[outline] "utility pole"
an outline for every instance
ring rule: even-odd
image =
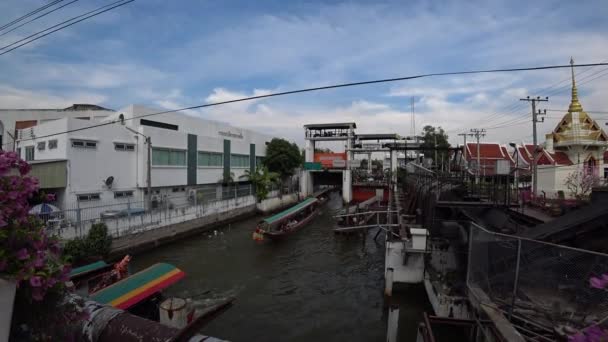
[[[480,180],[480,171],[481,167],[480,162],[480,138],[485,136],[486,129],[478,129],[476,128],[469,131],[472,132],[468,135],[475,137],[477,142],[477,157],[476,178],[476,183],[479,184]]]
[[[465,171],[468,167],[467,162],[467,133],[460,133],[462,134],[458,134],[458,136],[463,136],[464,140],[464,149],[463,153],[464,161],[464,165]]]
[[[152,148],[151,137],[143,134],[125,125],[125,129],[126,129],[138,135],[141,135],[144,139],[145,144],[147,144],[147,175],[146,186],[147,190],[146,203],[146,209],[151,211],[151,199],[152,195],[151,190],[151,160]],[[124,120],[123,123],[124,125]]]
[[[146,140],[147,148],[147,185],[146,183],[147,189],[147,196],[146,200],[147,204],[147,209],[151,211],[151,195],[152,197],[151,188],[151,160],[152,148],[151,137],[147,136],[145,142]]]
[[[437,149],[437,136],[438,135],[434,134],[434,145],[435,149],[434,154],[434,163],[437,170],[438,170],[438,166]]]
[[[531,103],[532,118],[533,128],[533,147],[534,145],[533,154],[532,166],[533,170],[533,189],[532,194],[534,199],[536,199],[537,195],[538,176],[537,171],[538,153],[537,130],[536,126],[537,122],[544,122],[544,118],[538,119],[538,115],[543,115],[547,114],[545,109],[542,113],[540,110],[536,111],[536,106],[537,102],[548,102],[548,97],[541,99],[538,95],[535,99],[528,96],[520,101],[526,101]]]

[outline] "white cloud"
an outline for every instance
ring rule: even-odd
[[[106,96],[100,94],[81,92],[67,93],[60,96],[51,94],[45,92],[22,89],[20,89],[5,85],[0,85],[0,103],[3,108],[62,108],[67,107],[75,103],[79,103],[100,104],[107,100]]]

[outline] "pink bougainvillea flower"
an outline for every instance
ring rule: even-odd
[[[0,217],[0,227],[4,227],[8,225],[8,222],[4,220],[4,219]]]
[[[42,285],[42,278],[39,276],[35,276],[31,278],[30,278],[29,282],[32,287],[41,287]]]
[[[51,202],[55,201],[56,197],[55,194],[47,194],[46,197],[46,201]]]
[[[30,256],[27,250],[28,249],[23,248],[18,251],[17,250],[16,256],[18,260],[25,260],[29,258]]]
[[[600,278],[596,277],[591,277],[589,281],[590,282],[590,286],[594,288],[601,289],[605,288],[608,284],[608,279],[604,279],[604,277]]]
[[[568,339],[569,342],[587,342],[586,337],[582,332],[578,332],[578,333],[569,336]]]
[[[43,258],[38,257],[34,262],[33,266],[37,268],[42,268],[45,264],[45,259]]]

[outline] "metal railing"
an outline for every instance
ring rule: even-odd
[[[467,279],[467,289],[482,304],[492,306],[502,311],[516,327],[521,327],[520,331],[533,331],[544,336],[541,340],[552,337],[555,331],[561,327],[568,326],[579,329],[589,325],[595,320],[600,320],[608,317],[608,292],[590,287],[589,278],[608,273],[608,255],[600,253],[513,236],[489,231],[473,223],[470,225]]]
[[[121,202],[101,203],[94,205],[90,203],[77,203],[74,207],[50,213],[40,214],[39,218],[45,221],[48,231],[65,239],[69,239],[86,236],[92,225],[99,222],[105,222],[112,236],[117,237],[201,217],[209,214],[226,211],[246,205],[255,204],[255,200],[253,188],[249,183],[218,188],[217,186],[197,189],[191,191],[168,195],[154,194],[151,203],[151,208],[146,210],[146,201],[141,200],[121,199]]]

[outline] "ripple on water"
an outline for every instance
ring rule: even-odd
[[[133,270],[140,269],[161,261],[172,263],[187,272],[186,278],[169,289],[168,295],[185,296],[209,290],[207,294],[197,299],[197,305],[205,305],[221,299],[233,296],[237,298],[234,306],[206,327],[203,333],[235,341],[383,341],[385,337],[385,324],[382,305],[383,269],[383,246],[372,241],[375,231],[369,233],[367,238],[335,236],[331,229],[331,215],[340,206],[340,198],[334,197],[327,208],[306,227],[283,241],[258,243],[252,241],[251,234],[260,217],[245,220],[222,228],[222,234],[210,237],[207,233],[158,248],[146,254],[133,258]],[[421,310],[413,306],[412,310]]]

